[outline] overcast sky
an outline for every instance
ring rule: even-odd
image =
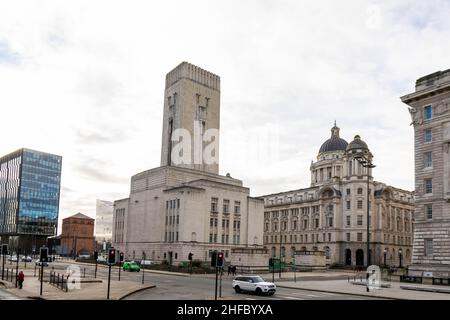
[[[342,135],[349,143],[357,133],[367,142],[374,156],[376,180],[409,190],[414,189],[413,134],[409,113],[399,97],[413,91],[416,79],[429,73],[450,68],[450,1],[298,1],[213,1],[0,1],[0,156],[23,147],[62,155],[63,161],[60,219],[79,212],[94,217],[96,199],[113,200],[128,197],[130,176],[160,165],[161,133],[165,74],[184,60],[221,76],[221,103],[220,172],[243,180],[253,196],[310,186],[309,166],[324,141],[330,137],[330,129],[336,119]]]

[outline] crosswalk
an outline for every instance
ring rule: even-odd
[[[19,300],[22,299],[2,289],[0,289],[0,300]]]

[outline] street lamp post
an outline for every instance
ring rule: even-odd
[[[399,252],[399,268],[402,268],[402,250],[400,247]]]
[[[363,154],[356,154],[355,159],[365,168],[367,168],[367,224],[367,242],[367,267],[371,266],[370,265],[370,197],[369,186],[370,178],[369,169],[373,168],[375,167],[369,158],[368,158]],[[368,285],[369,276],[368,272],[367,274],[366,272],[367,283]],[[368,293],[369,291],[369,287],[367,284],[366,289]]]

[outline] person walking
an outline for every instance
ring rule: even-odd
[[[18,281],[19,289],[22,289],[24,280],[24,275],[23,271],[20,271],[18,275]]]

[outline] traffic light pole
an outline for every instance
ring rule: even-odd
[[[220,274],[220,278],[219,293],[219,297],[222,297],[222,268],[221,266],[219,270]]]
[[[94,278],[96,278],[97,272],[97,268],[98,262],[96,259],[95,266],[95,271]]]
[[[118,281],[120,281],[121,277],[121,261],[119,261],[119,270]]]
[[[109,264],[108,280],[107,296],[108,301],[109,300],[110,292],[110,286],[111,270],[111,264]]]
[[[216,272],[215,285],[215,300],[217,300],[217,296],[218,282],[218,269],[217,264],[215,268]]]
[[[41,262],[41,272],[40,276],[41,274],[40,285],[40,294],[42,297],[43,287],[43,279],[44,273],[43,275],[44,269],[44,264],[45,263]]]

